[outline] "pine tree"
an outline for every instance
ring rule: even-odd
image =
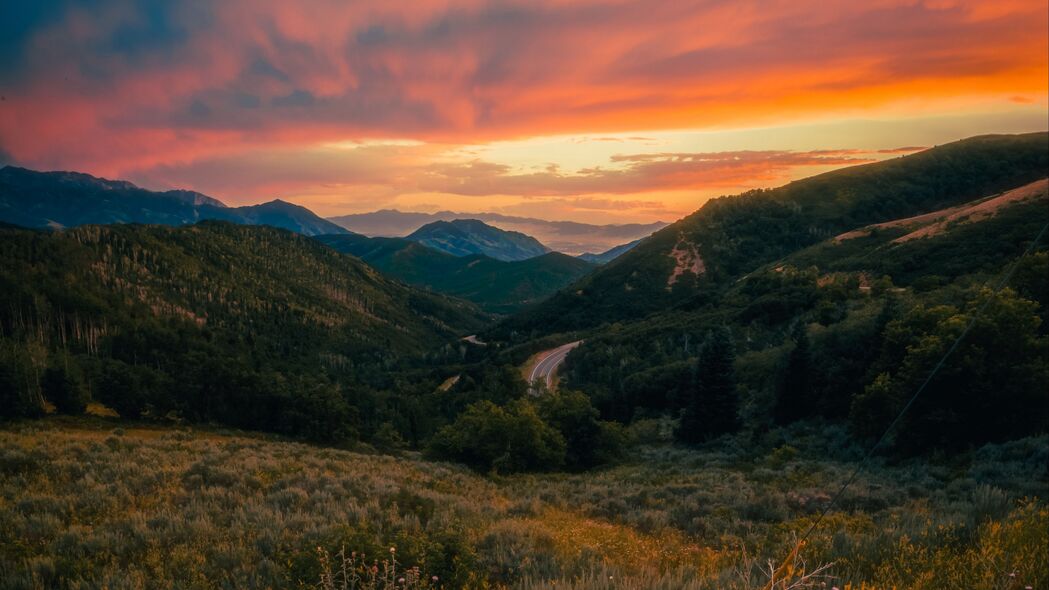
[[[0,419],[35,418],[43,415],[43,406],[36,388],[36,379],[30,376],[31,368],[25,353],[5,346],[0,348]]]
[[[85,413],[89,397],[87,390],[83,380],[74,368],[70,367],[68,359],[61,360],[45,370],[41,380],[41,387],[46,398],[54,404],[58,413],[63,414],[77,415]]]
[[[805,323],[797,322],[792,330],[792,335],[795,345],[789,356],[787,365],[781,377],[777,393],[777,398],[774,414],[775,421],[780,424],[788,424],[808,416],[812,411],[810,397],[812,369],[812,354]]]
[[[701,442],[739,429],[740,423],[738,414],[739,402],[733,366],[735,357],[730,334],[727,328],[722,328],[709,333],[700,351],[696,367],[696,380],[683,411],[677,434],[678,439],[687,443]]]

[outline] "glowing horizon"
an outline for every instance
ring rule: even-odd
[[[130,180],[150,189],[194,189],[238,206],[282,197],[328,216],[377,210],[490,212],[601,223],[671,221],[694,210],[712,196],[779,184],[835,168],[885,158],[978,134],[1044,131],[1049,117],[1049,17],[1044,1],[882,0],[864,3],[585,0],[525,2],[419,1],[406,8],[373,2],[232,2],[133,3],[105,0],[90,10],[61,0],[17,7],[0,30],[0,48],[10,59],[0,66],[0,161],[40,169],[65,169]]]

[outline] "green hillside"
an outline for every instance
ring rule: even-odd
[[[306,237],[271,228],[206,222],[181,228],[135,225],[87,226],[58,233],[4,227],[0,233],[0,382],[15,386],[22,401],[43,395],[64,410],[54,397],[79,397],[86,388],[123,414],[173,415],[196,421],[213,421],[332,440],[355,435],[355,397],[374,388],[394,390],[392,370],[416,365],[422,357],[434,357],[446,343],[480,328],[484,315],[471,304],[408,287],[388,279],[355,258],[340,254]]]
[[[343,235],[317,236],[318,240],[339,251],[355,255],[385,274],[408,283],[469,300],[494,313],[509,313],[541,300],[583,276],[595,268],[593,264],[562,254],[553,252],[519,261],[501,261],[482,255],[454,256],[406,239],[396,238],[373,238],[352,234]]]
[[[760,267],[714,294],[698,295],[644,319],[595,330],[568,359],[564,377],[568,386],[588,392],[605,417],[625,421],[680,412],[702,380],[695,360],[712,330],[727,329],[735,346],[735,368],[742,417],[750,429],[800,420],[847,420],[858,438],[878,435],[991,293],[989,288],[1022,255],[1049,220],[1049,196],[1045,179],[917,219],[906,219],[835,236]],[[1021,262],[1007,289],[993,298],[965,341],[932,382],[903,425],[895,442],[900,450],[918,452],[1005,440],[1027,433],[1044,432],[1049,425],[1044,414],[1030,411],[1049,402],[1044,385],[1049,379],[1045,357],[1049,349],[1049,255],[1045,235],[1041,244]]]
[[[531,336],[573,330],[587,330],[606,323],[635,319],[714,291],[763,264],[857,227],[910,216],[962,203],[1028,183],[1044,176],[1049,166],[1049,136],[1045,132],[1011,136],[1004,135],[975,137],[888,161],[842,169],[792,183],[776,189],[751,191],[742,195],[712,200],[691,215],[653,234],[638,246],[540,305],[502,323],[488,337],[505,339],[512,333]]]

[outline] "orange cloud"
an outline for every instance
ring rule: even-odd
[[[767,151],[747,151],[708,153],[661,153],[612,156],[611,163],[615,168],[588,168],[575,173],[565,173],[556,167],[529,173],[513,173],[509,166],[476,160],[471,162],[433,165],[426,170],[418,187],[426,191],[475,196],[495,195],[554,196],[595,194],[627,194],[645,191],[690,188],[729,188],[755,183],[772,183],[787,179],[796,168],[814,166],[840,166],[872,161],[858,150],[818,150],[809,152]]]
[[[200,0],[154,5],[105,0],[89,7],[61,4],[56,18],[27,28],[2,48],[12,65],[0,68],[0,145],[18,161],[41,168],[74,168],[116,176],[131,171],[246,155],[261,148],[301,148],[349,138],[410,138],[461,144],[546,134],[589,133],[759,124],[897,109],[928,110],[990,100],[1045,99],[1048,70],[1044,1],[959,0],[954,2],[899,0],[841,3],[789,0],[755,2],[679,0],[524,0],[494,3],[471,0],[421,0],[407,4],[380,2],[238,0],[216,3]]]

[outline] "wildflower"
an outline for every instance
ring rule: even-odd
[[[390,553],[395,553],[396,550],[395,547],[390,547]]]
[[[398,582],[402,584],[405,582],[405,578],[402,577],[398,579]]]
[[[433,582],[437,582],[438,580],[438,576],[435,575],[431,577],[431,581]]]

